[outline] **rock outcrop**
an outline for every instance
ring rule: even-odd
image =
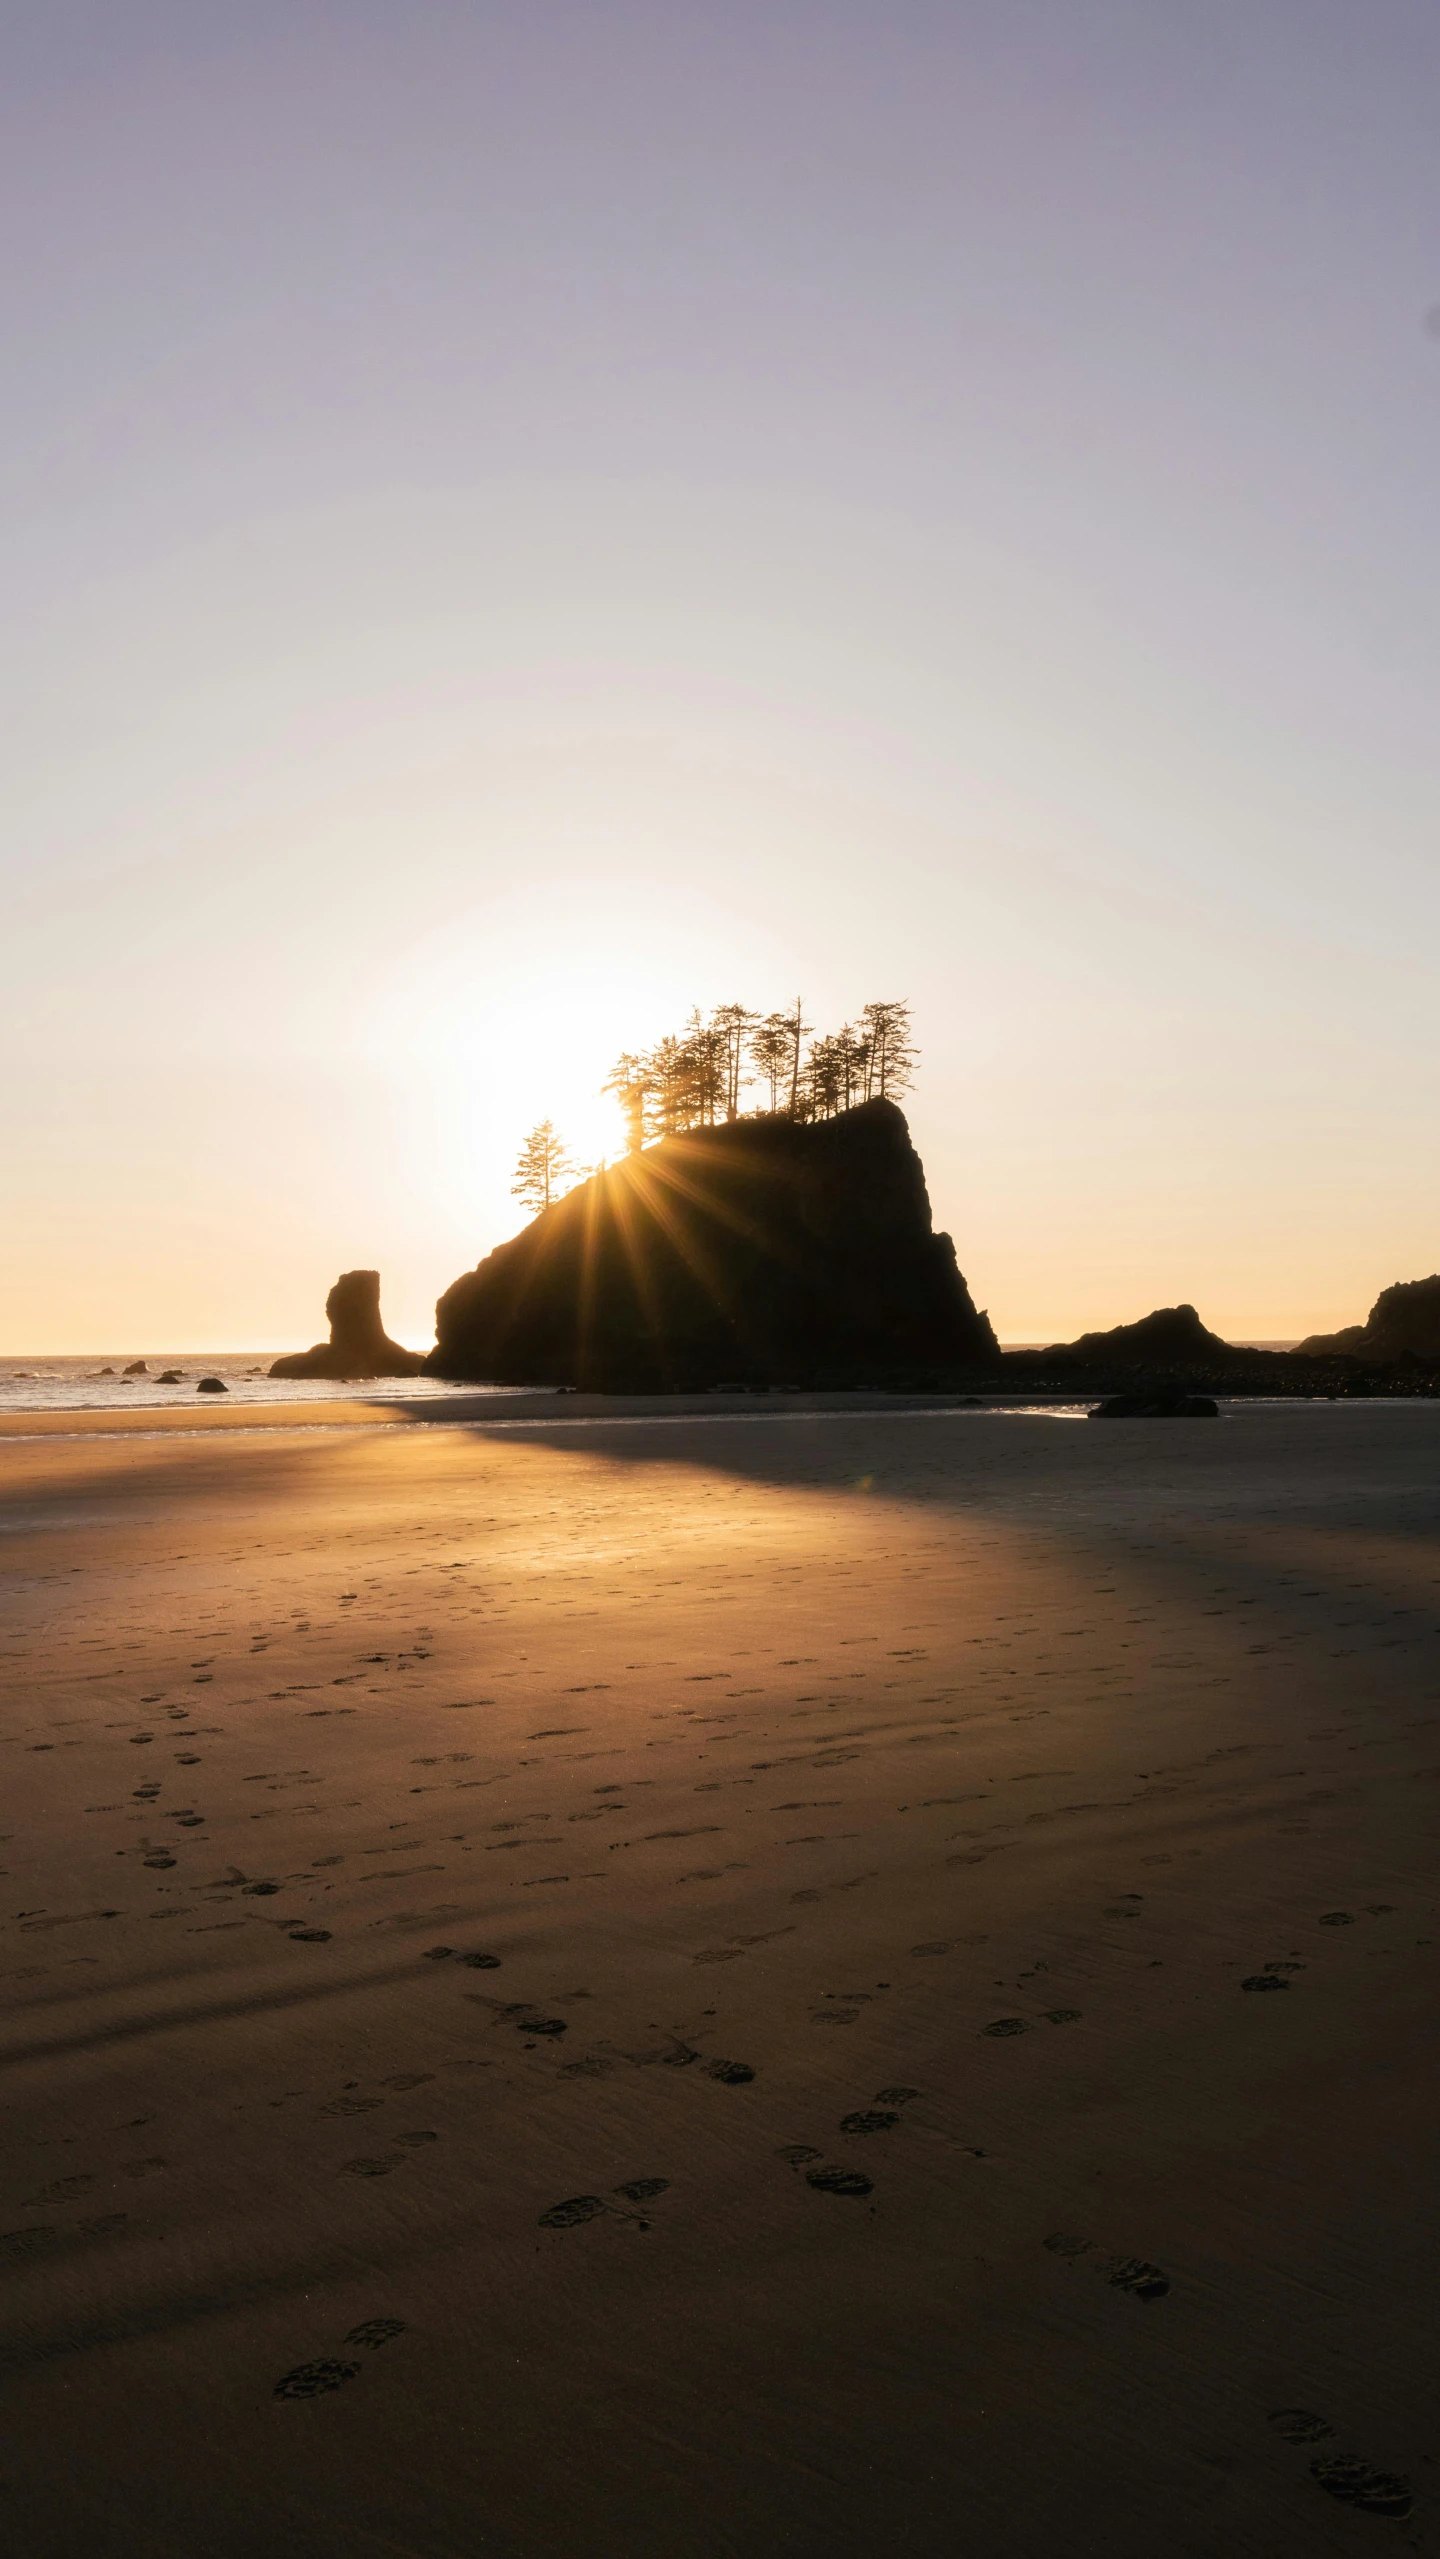
[[[1132,1366],[1149,1370],[1215,1365],[1236,1356],[1229,1345],[1207,1329],[1192,1305],[1186,1304],[1157,1310],[1136,1322],[1082,1335],[1073,1342],[1051,1345],[1039,1356],[1046,1360],[1062,1359],[1109,1368]]]
[[[1311,1336],[1298,1346],[1300,1355],[1312,1357],[1348,1356],[1375,1362],[1393,1362],[1410,1358],[1432,1364],[1440,1360],[1440,1274],[1425,1279],[1392,1285],[1381,1292],[1364,1324],[1346,1327],[1333,1334]]]
[[[416,1375],[425,1367],[425,1356],[392,1342],[385,1333],[380,1315],[380,1274],[374,1270],[356,1270],[341,1275],[327,1296],[325,1310],[330,1326],[330,1340],[306,1351],[278,1358],[267,1372],[271,1378],[313,1378],[343,1381]]]
[[[998,1346],[987,1317],[976,1312],[948,1236],[934,1233],[923,1170],[898,1107],[874,1100],[836,1118],[807,1125],[767,1114],[666,1139],[591,1177],[452,1285],[437,1305],[437,1347],[426,1365],[445,1378],[639,1391],[729,1383],[868,1384],[917,1380],[999,1366]]]

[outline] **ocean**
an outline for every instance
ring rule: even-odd
[[[344,1383],[325,1380],[270,1380],[266,1374],[275,1352],[139,1353],[131,1350],[81,1355],[0,1355],[0,1412],[171,1409],[220,1404],[222,1398],[198,1392],[200,1379],[217,1376],[224,1383],[231,1403],[288,1405],[363,1400],[382,1402],[493,1394],[499,1399],[524,1390],[505,1387],[458,1386],[426,1376]],[[146,1373],[127,1378],[122,1371],[143,1355]],[[174,1384],[159,1382],[169,1370],[177,1373]]]

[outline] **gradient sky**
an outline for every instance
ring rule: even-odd
[[[615,1052],[671,1028],[694,1002],[805,1000],[823,1026],[877,995],[910,997],[925,1058],[911,1113],[937,1212],[1003,1338],[1051,1338],[1187,1297],[1231,1335],[1285,1336],[1360,1317],[1381,1285],[1437,1266],[1436,747],[1440,622],[1440,17],[1429,0],[584,0],[334,0],[11,0],[0,14],[4,488],[0,1342],[13,1351],[299,1345],[341,1267],[379,1264],[391,1330],[424,1341],[436,1292],[520,1221],[507,1185],[520,1136],[545,1111],[594,1152],[597,1089]]]

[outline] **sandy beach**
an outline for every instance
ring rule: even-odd
[[[828,1409],[513,1404],[504,1418],[405,1408],[13,1419],[0,1432],[5,1621],[0,2533],[25,2559],[274,2559],[833,2554],[1257,2555],[1433,2548],[1435,1826],[1440,1787],[1440,1408],[1231,1407],[1218,1424],[1103,1424],[829,1399]]]

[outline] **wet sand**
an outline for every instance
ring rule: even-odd
[[[1234,1409],[1218,1424],[1120,1424],[787,1405],[738,1412],[512,1410],[505,1420],[328,1407],[321,1416],[65,1417],[0,1433],[4,1621],[0,2537],[28,2559],[379,2559],[379,2554],[924,2554],[1285,2554],[1433,2546],[1435,1828],[1440,1785],[1440,1409]]]

